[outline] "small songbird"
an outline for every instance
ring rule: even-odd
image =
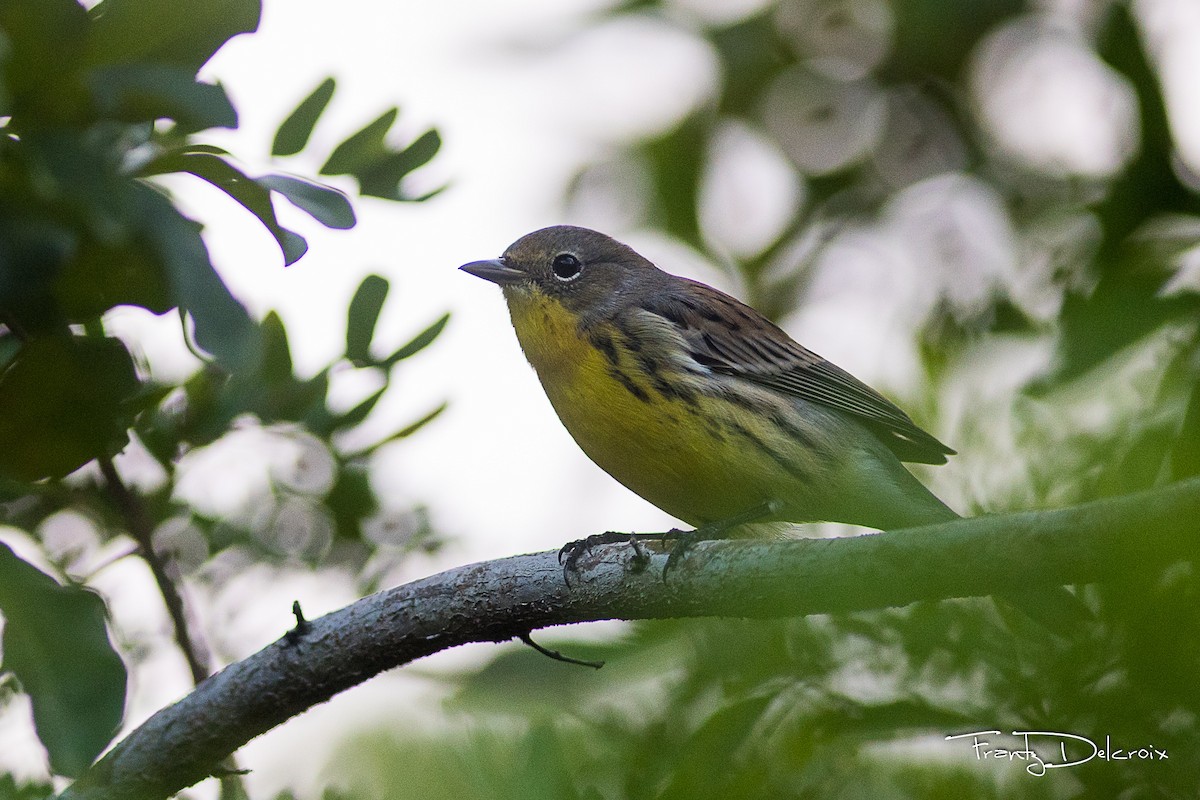
[[[694,526],[711,526],[738,519],[793,522],[834,521],[885,529],[943,522],[957,516],[900,464],[904,461],[942,465],[954,451],[920,428],[898,407],[845,371],[803,347],[754,309],[707,285],[664,272],[629,247],[601,233],[580,227],[556,226],[532,232],[513,243],[499,259],[468,263],[460,269],[500,285],[520,344],[564,426],[593,461],[628,488],[666,512]]]

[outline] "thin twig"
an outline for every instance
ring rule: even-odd
[[[586,660],[573,658],[565,655],[558,651],[549,649],[535,642],[528,631],[520,634],[516,637],[525,644],[542,654],[554,660],[570,664],[588,667],[598,670],[605,665],[605,661],[601,660]]]
[[[302,639],[309,629],[310,624],[303,613],[299,600],[294,600],[292,607],[292,612],[295,618],[296,622],[295,626],[285,634],[285,640],[291,643],[295,643]]]
[[[173,625],[176,641],[185,657],[194,683],[198,684],[209,676],[209,670],[198,650],[197,641],[189,629],[184,601],[179,590],[168,571],[168,565],[153,548],[153,527],[139,498],[124,484],[110,457],[103,457],[98,460],[108,494],[121,514],[129,532],[139,546],[139,553],[149,566],[153,575]]]

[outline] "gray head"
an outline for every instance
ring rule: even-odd
[[[551,226],[525,235],[508,247],[499,259],[473,262],[460,267],[466,272],[498,284],[508,292],[539,292],[555,298],[569,309],[586,317],[601,317],[629,302],[635,291],[653,291],[671,278],[631,248],[598,231],[573,226]]]

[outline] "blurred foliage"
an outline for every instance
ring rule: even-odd
[[[3,667],[14,675],[31,698],[35,722],[50,755],[52,768],[59,774],[74,775],[86,768],[98,751],[106,745],[122,715],[125,697],[125,667],[109,644],[106,631],[106,612],[101,597],[79,586],[63,586],[15,556],[9,548],[0,543],[0,608],[4,609]]]
[[[251,175],[228,151],[197,139],[204,130],[237,127],[238,114],[222,86],[197,78],[198,71],[230,38],[258,28],[259,0],[195,0],[182,10],[166,0],[109,0],[83,5],[75,0],[0,0],[0,521],[40,546],[53,577],[0,545],[0,611],[4,619],[3,670],[31,699],[35,726],[56,775],[78,775],[108,743],[123,719],[127,674],[110,640],[105,605],[76,570],[113,538],[130,537],[153,568],[165,597],[184,573],[215,581],[252,564],[340,567],[369,589],[399,558],[440,545],[421,507],[404,514],[383,506],[369,480],[369,461],[378,448],[412,434],[439,414],[443,406],[364,447],[344,445],[345,435],[365,422],[389,388],[395,368],[433,342],[448,321],[443,315],[406,344],[386,349],[374,337],[390,284],[376,274],[366,278],[348,309],[345,355],[309,377],[296,374],[283,321],[274,313],[255,321],[214,270],[198,224],[182,215],[156,176],[185,173],[215,185],[254,216],[277,242],[286,266],[305,255],[306,239],[279,223],[274,204],[284,199],[326,227],[344,230],[356,224],[353,207],[345,192],[294,174]],[[273,148],[275,157],[325,158],[324,175],[351,175],[364,195],[407,202],[404,177],[431,160],[441,145],[436,131],[427,131],[401,147],[385,137],[398,116],[394,108],[322,157],[306,145],[335,88],[328,79],[281,124]],[[251,498],[244,519],[193,507],[178,490],[190,455],[225,443],[250,427],[293,443],[298,455],[274,472],[265,496]],[[198,370],[181,382],[159,378],[120,339],[106,334],[106,313],[120,305],[180,315],[180,338],[198,358]],[[376,388],[346,410],[328,397],[332,376],[356,371]],[[133,485],[111,461],[122,451],[132,465],[159,476]],[[43,540],[48,530],[65,527],[91,556]],[[225,553],[225,573],[204,578],[196,572]],[[25,790],[0,776],[0,794],[20,797]]]
[[[846,237],[888,225],[902,196],[950,184],[992,204],[1010,236],[1014,266],[963,302],[963,290],[980,283],[983,230],[961,222],[951,201],[904,230],[939,297],[917,316],[915,335],[930,397],[1010,364],[1002,355],[1032,343],[1053,354],[1042,368],[1002,382],[1010,396],[1000,404],[973,398],[953,429],[930,420],[964,454],[943,470],[963,470],[974,452],[1000,477],[981,480],[965,494],[977,509],[1038,508],[1129,492],[1199,473],[1200,456],[1200,290],[1194,271],[1200,235],[1200,195],[1172,140],[1160,79],[1130,3],[1081,3],[1058,15],[1016,0],[776,0],[732,22],[666,0],[631,0],[588,19],[595,26],[620,18],[651,18],[706,42],[718,65],[715,91],[672,128],[644,139],[614,143],[571,182],[567,202],[577,208],[620,209],[624,226],[658,229],[731,271],[752,303],[778,319],[803,302],[829,251]],[[453,678],[452,724],[426,737],[383,731],[346,744],[328,774],[343,796],[359,798],[989,798],[1194,797],[1200,768],[1200,603],[1195,564],[1182,562],[1161,570],[1131,563],[1121,582],[1074,588],[1080,604],[1062,610],[1067,624],[1051,632],[1004,604],[966,600],[786,621],[641,622],[615,643],[545,642],[573,657],[608,661],[599,673],[549,662],[529,649],[512,647],[478,672]],[[1010,146],[988,108],[1001,89],[989,68],[998,53],[1019,67],[1041,36],[1069,43],[1077,58],[1130,100],[1132,118],[1119,137],[1128,151],[1111,166],[1091,170],[1044,161]],[[730,128],[749,131],[803,187],[796,209],[755,247],[736,241],[706,216],[706,187]],[[1020,762],[978,762],[968,741],[945,742],[946,735],[981,730],[1066,732],[1121,747],[1165,749],[1168,761],[1100,760],[1033,778]],[[1096,125],[1123,119],[1116,103],[1104,107]]]
[[[0,800],[42,800],[52,794],[52,786],[48,784],[26,783],[18,784],[11,775],[0,775]]]

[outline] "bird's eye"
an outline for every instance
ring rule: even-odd
[[[582,270],[582,264],[576,256],[570,253],[560,253],[553,258],[552,265],[552,270],[555,276],[563,282],[572,280],[578,276]]]

